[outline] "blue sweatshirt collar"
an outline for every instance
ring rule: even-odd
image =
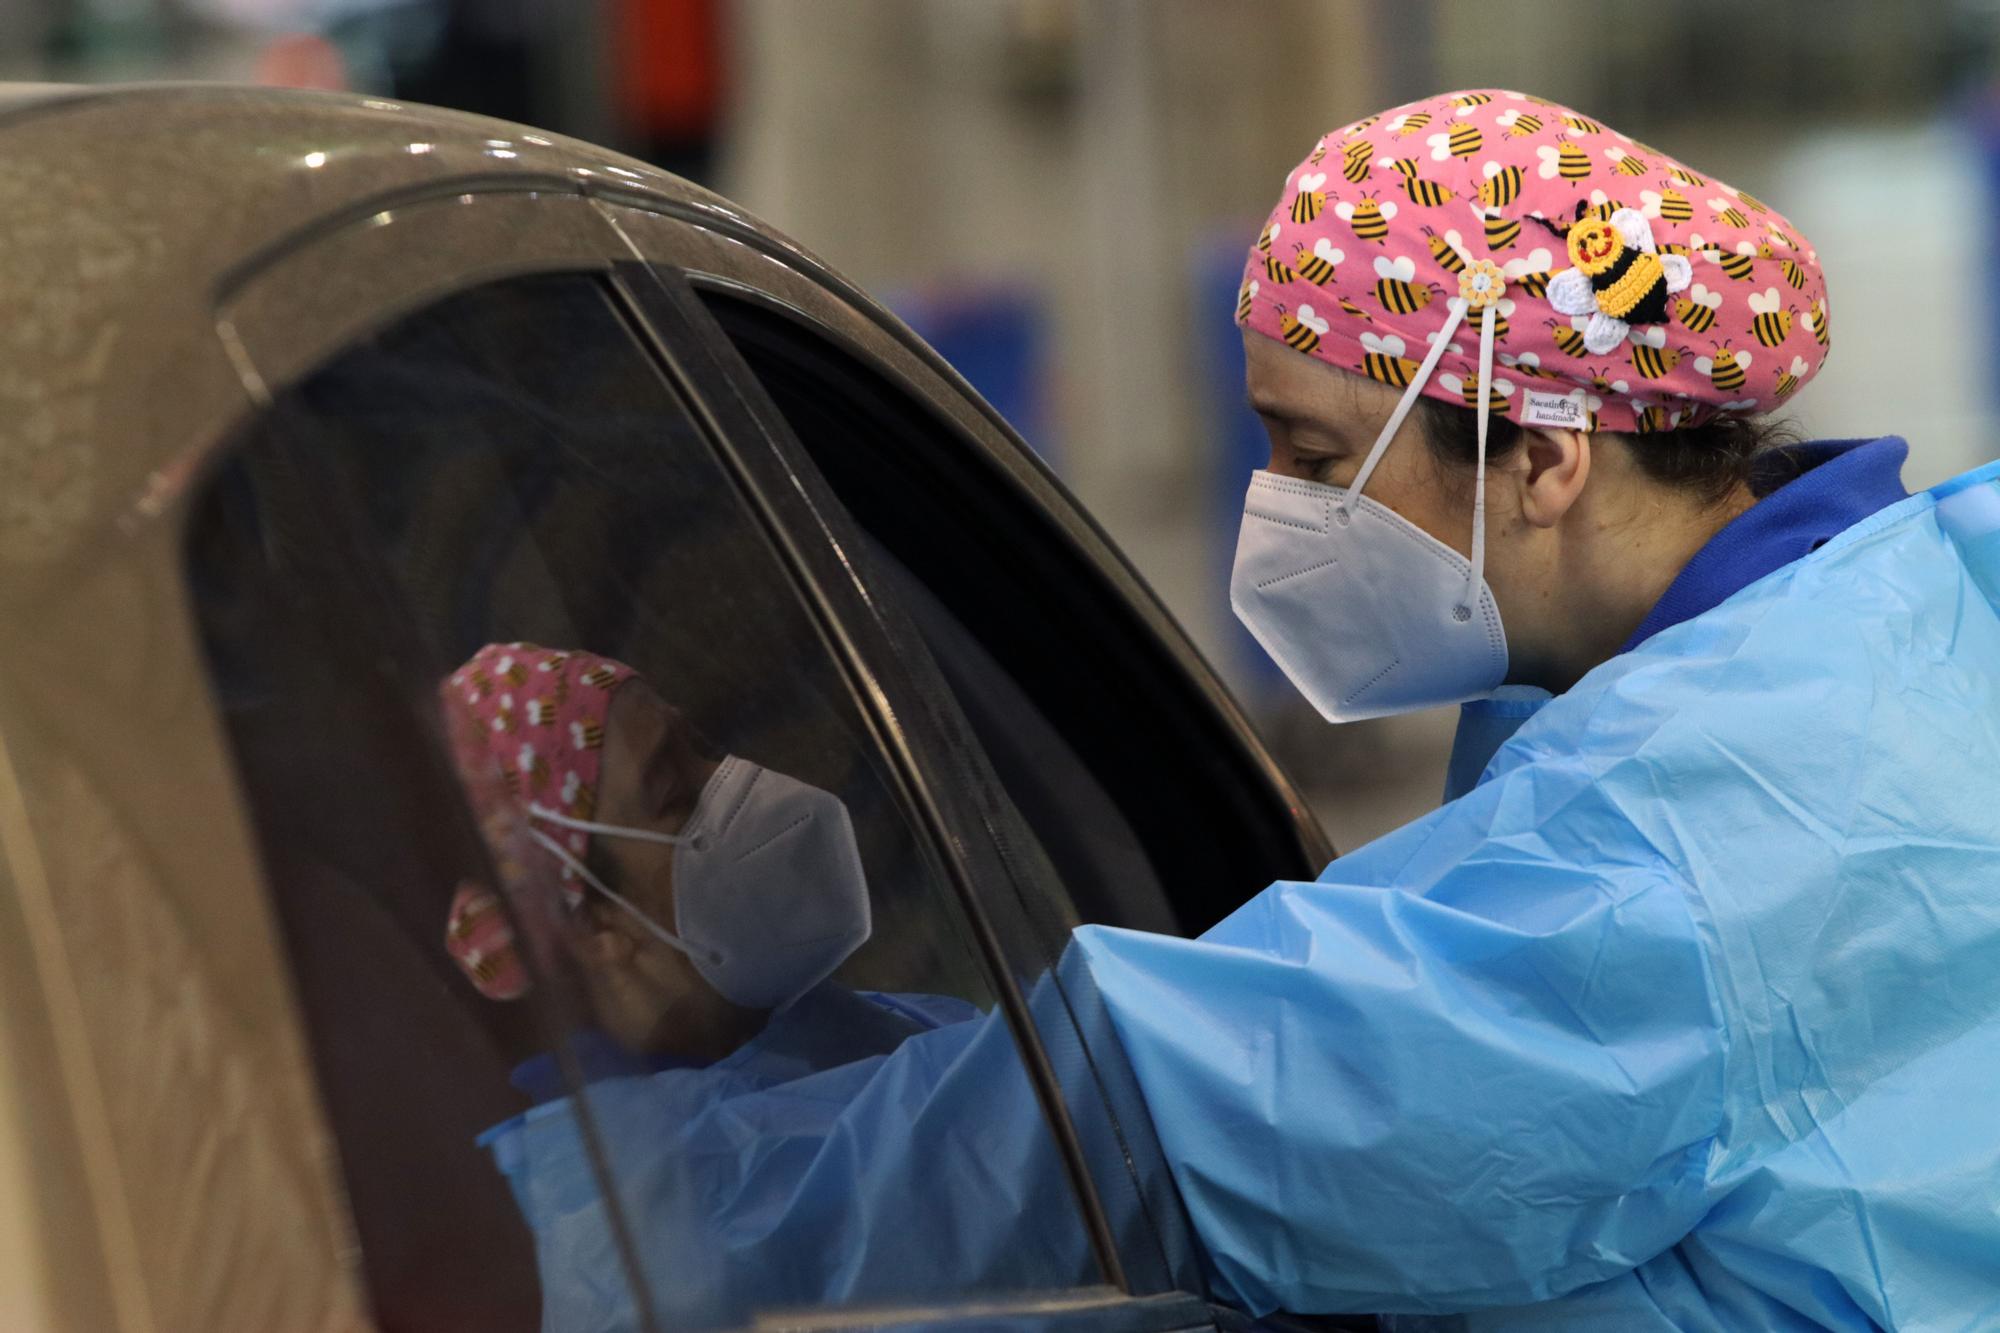
[[[1757,503],[1719,530],[1687,563],[1620,651],[1629,651],[1661,631],[1707,611],[1757,580],[1799,559],[1847,528],[1908,496],[1899,476],[1909,448],[1903,439],[1892,437],[1815,441],[1782,451],[1786,473],[1799,472],[1762,496]]]
[[[1621,649],[1628,652],[1657,633],[1711,609],[1750,584],[1804,556],[1840,532],[1908,496],[1899,478],[1908,447],[1898,436],[1873,439],[1815,441],[1774,454],[1775,468],[1763,476],[1759,501],[1715,534],[1690,560]],[[1551,696],[1532,687],[1503,687],[1497,696],[1464,704],[1447,771],[1444,799],[1452,800],[1475,787],[1494,754]]]

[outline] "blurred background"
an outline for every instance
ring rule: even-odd
[[[619,147],[722,191],[806,245],[897,309],[987,394],[1103,521],[1228,678],[1310,792],[1338,845],[1348,849],[1436,804],[1454,718],[1445,712],[1334,729],[1303,705],[1230,618],[1225,587],[1244,481],[1263,453],[1261,430],[1241,405],[1241,351],[1230,315],[1244,250],[1291,169],[1325,130],[1404,99],[1457,87],[1508,86],[1559,100],[1769,200],[1807,232],[1829,272],[1837,332],[1831,372],[1799,396],[1793,416],[1814,435],[1905,434],[1913,449],[1905,480],[1921,487],[1999,454],[1990,247],[2000,183],[2000,116],[1994,96],[2000,0],[1905,0],[1895,5],[1700,0],[1649,6],[1596,0],[632,0],[0,0],[0,77],[41,82],[224,79],[365,91],[499,115]]]

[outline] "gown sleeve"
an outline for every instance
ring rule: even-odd
[[[583,1093],[620,1216],[614,1220],[581,1129],[575,1096],[546,1103],[482,1135],[535,1238],[546,1329],[575,1333],[621,1333],[644,1325],[619,1252],[618,1220],[629,1230],[640,1281],[663,1328],[738,1327],[770,1311],[858,1305],[889,1306],[1082,1285],[1101,1280],[1071,1190],[1004,1016],[938,998],[923,1007],[955,1021],[910,1035],[893,1050],[814,1070],[794,1034],[756,1043],[716,1066],[594,1081]]]
[[[1250,1312],[1451,1312],[1540,1301],[1629,1270],[1684,1238],[1708,1208],[1710,1148],[1722,1124],[1724,1032],[1693,896],[1665,858],[1622,817],[1582,763],[1553,759],[1517,765],[1425,819],[1336,861],[1318,881],[1275,883],[1197,941],[1093,926],[1078,931],[1059,968],[1088,971],[1126,1053],[1220,1297]],[[589,1099],[649,1287],[669,1322],[714,1326],[775,1306],[867,1303],[1090,1282],[1094,1270],[1067,1182],[1005,1023],[994,1013],[910,1036],[895,1051],[808,1075],[771,1059],[592,1084]],[[620,1328],[632,1322],[609,1222],[566,1099],[489,1132],[487,1139],[536,1237],[553,1327]],[[1030,1005],[1056,1002],[1047,977],[1030,990]]]
[[[1252,1312],[1458,1311],[1539,1301],[1628,1270],[1684,1238],[1708,1207],[1707,1163],[1722,1121],[1725,1032],[1693,896],[1665,856],[1632,828],[1582,761],[1549,758],[1515,766],[1428,817],[1335,861],[1316,882],[1277,882],[1197,941],[1086,926],[1075,937],[1127,1052],[1222,1295]]]

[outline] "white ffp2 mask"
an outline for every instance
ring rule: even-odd
[[[1508,658],[1498,608],[1483,578],[1473,590],[1466,559],[1382,505],[1337,487],[1260,472],[1250,481],[1232,578],[1231,601],[1237,615],[1310,703],[1330,721],[1345,722],[1463,701],[1489,694],[1504,678]]]
[[[1485,448],[1493,336],[1492,309],[1483,311],[1472,560],[1361,493],[1467,310],[1464,300],[1455,298],[1446,323],[1348,489],[1259,471],[1249,483],[1231,583],[1231,603],[1236,614],[1304,696],[1331,722],[1360,720],[1485,697],[1505,681],[1508,657],[1499,608],[1483,576]]]
[[[538,831],[533,835],[598,892],[639,921],[659,939],[686,954],[709,984],[729,1002],[751,1009],[779,1009],[830,976],[871,934],[871,916],[866,881],[848,812],[833,794],[730,755],[706,783],[682,832],[675,834],[575,819],[538,805],[530,808],[535,819],[594,834],[674,845],[675,927],[671,932],[605,883],[552,838]]]

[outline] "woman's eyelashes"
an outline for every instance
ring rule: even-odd
[[[1317,483],[1335,485],[1344,484],[1344,478],[1351,473],[1351,459],[1344,453],[1333,453],[1298,451],[1293,454],[1295,466],[1302,475]]]
[[[1325,438],[1317,432],[1289,432],[1281,447],[1293,474],[1305,477],[1316,482],[1338,484],[1332,480],[1341,472],[1343,464],[1350,461],[1350,453],[1341,443]]]

